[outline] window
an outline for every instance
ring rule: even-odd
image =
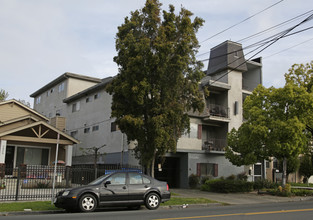
[[[114,174],[106,180],[109,181],[111,181],[111,184],[114,185],[122,185],[126,184],[126,173],[117,173],[115,174]]]
[[[36,98],[36,104],[40,104],[41,100],[41,96],[40,96]]]
[[[190,130],[189,134],[187,131],[184,132],[183,137],[192,138],[198,138],[199,136],[198,129],[198,125],[194,123],[190,123]]]
[[[100,130],[99,129],[99,125],[95,125],[97,126],[93,126],[92,129],[93,132],[96,131]]]
[[[54,92],[54,88],[53,87],[50,91],[50,93],[53,93]]]
[[[113,132],[119,130],[118,125],[117,126],[116,122],[112,122],[111,125],[111,132]]]
[[[19,147],[17,148],[17,152],[16,165],[19,166],[20,164],[35,165],[48,165],[49,153],[49,149],[39,148]]]
[[[91,97],[87,97],[86,99],[86,103],[93,101],[92,100],[92,98]]]
[[[94,96],[94,99],[98,99],[100,97],[100,93],[96,93]]]
[[[80,102],[75,102],[77,103],[73,103],[72,106],[72,112],[76,112],[80,110]]]
[[[132,184],[143,184],[143,180],[141,174],[137,173],[129,173],[129,183]]]
[[[73,130],[70,134],[71,137],[76,138],[77,136],[78,131],[76,129],[74,132]]]
[[[200,176],[210,176],[217,177],[218,175],[218,164],[208,163],[197,163],[197,175]]]
[[[90,133],[90,128],[88,127],[89,128],[84,128],[84,133]]]
[[[61,110],[56,110],[56,116],[61,116]]]
[[[58,90],[59,94],[60,92],[64,91],[64,85],[65,85],[63,81],[60,85],[59,83]]]

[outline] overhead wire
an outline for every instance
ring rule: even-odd
[[[310,10],[308,11],[290,19],[281,23],[264,30],[255,34],[249,36],[237,41],[235,41],[239,43],[256,37],[266,33],[270,31],[274,30],[281,26],[288,24],[301,18],[309,13],[312,13],[313,11],[313,10]],[[256,46],[261,43],[266,41],[266,39],[274,39],[272,38],[276,35],[278,36],[281,32],[280,32],[276,34],[271,36],[260,41],[250,45],[242,49],[244,50],[249,48],[252,47]],[[209,54],[211,52],[209,51],[207,52],[206,52],[196,55],[198,57]],[[307,30],[305,29],[303,29],[301,32]],[[288,35],[285,37],[290,36],[292,35]],[[308,28],[308,29],[312,29],[310,28],[312,27]]]
[[[223,33],[228,30],[248,20],[265,11],[284,1],[285,0],[281,0],[277,2],[258,12],[239,22],[223,30],[200,42],[200,44],[209,40],[216,36],[221,35],[219,34]]]
[[[313,40],[313,38],[310,39],[305,41],[304,41],[298,44],[294,45],[290,47],[275,53],[265,57],[263,57],[263,59],[267,59],[268,58],[276,55],[280,53],[284,52],[300,45],[308,42],[312,40]]]
[[[249,61],[254,57],[269,47],[275,43],[279,40],[283,38],[289,33],[296,28],[305,23],[313,19],[313,14],[312,14],[305,19],[299,23],[290,28],[289,28],[284,31],[280,32],[278,36],[269,42],[269,43],[267,46],[266,44],[262,46],[265,46],[265,47],[240,64],[236,66],[236,67],[231,70],[228,71],[224,74],[218,78],[214,80],[211,84],[211,85],[227,75],[231,72],[237,69],[242,65],[248,61]],[[242,58],[244,56],[240,57],[231,63],[229,64],[231,64],[237,61]],[[275,37],[277,35],[276,33]],[[257,48],[260,48],[261,46],[260,47]],[[253,51],[255,51],[254,49]]]

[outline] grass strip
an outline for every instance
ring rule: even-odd
[[[166,202],[161,204],[163,206],[177,205],[190,204],[200,204],[215,203],[219,203],[219,202],[203,198],[191,198],[175,197],[171,197],[171,199],[170,200]]]
[[[42,211],[57,210],[61,210],[50,203],[52,202],[50,201],[38,201],[32,202],[32,201],[30,202],[9,202],[1,203],[0,206],[0,212],[9,212],[20,211],[24,211],[24,209],[30,209],[33,211]]]

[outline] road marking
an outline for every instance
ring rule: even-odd
[[[208,218],[219,217],[232,216],[249,215],[254,215],[271,214],[283,213],[300,212],[313,211],[313,207],[312,209],[304,209],[290,210],[272,211],[259,212],[245,213],[240,213],[226,214],[210,215],[204,216],[200,216],[182,217],[168,218],[158,219],[154,219],[157,220],[171,220],[188,219],[193,219]]]

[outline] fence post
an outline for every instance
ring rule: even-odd
[[[18,199],[19,191],[19,184],[21,176],[21,167],[19,167],[21,166],[17,167],[18,171],[17,179],[16,188],[15,201],[19,200]]]
[[[69,188],[70,186],[70,173],[71,167],[70,166],[66,166],[65,169],[65,174],[66,184],[66,188]]]

